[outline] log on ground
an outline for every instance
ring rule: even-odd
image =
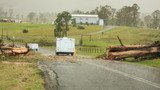
[[[136,50],[138,49],[125,51],[113,52],[109,52],[107,57],[105,58],[111,60],[122,59],[130,57],[139,57],[149,55],[156,55],[160,54],[160,48],[158,47],[148,47],[150,48],[142,49]]]

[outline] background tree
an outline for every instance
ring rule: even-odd
[[[63,11],[63,12],[58,14],[57,17],[57,19],[55,21],[55,27],[54,31],[55,37],[63,37],[67,36],[67,31],[69,31],[69,24],[68,26],[69,21],[71,18],[71,14],[69,12],[65,11]]]
[[[16,16],[16,20],[17,18],[19,21],[20,17],[20,14],[17,14]]]
[[[5,10],[1,7],[0,8],[0,19],[7,18],[8,18],[7,13],[7,11],[3,11]]]
[[[152,26],[155,30],[156,29],[160,27],[160,11],[158,10],[154,11],[152,14],[152,19],[153,17],[152,22]]]
[[[47,19],[46,18],[45,13],[40,13],[39,15],[39,19],[41,23],[45,23]]]
[[[12,19],[13,17],[13,13],[14,13],[13,9],[9,9],[8,14],[9,12],[9,18]]]
[[[132,10],[132,15],[131,13],[132,17],[132,26],[137,26],[139,19],[139,12],[137,11],[141,8],[136,4],[133,4],[131,8]]]
[[[152,17],[149,15],[148,15],[144,17],[144,22],[145,26],[151,28],[152,21]]]
[[[104,19],[105,21],[104,20],[105,25],[107,25],[107,21],[111,18],[109,18],[112,14],[112,10],[113,10],[110,6],[106,5],[105,6],[101,6],[96,8],[95,11],[97,15],[98,13],[98,15],[100,19]]]
[[[75,10],[71,13],[74,14],[83,14],[86,13],[80,10]]]
[[[137,26],[138,22],[139,18],[140,20],[139,15],[140,13],[137,11],[140,9],[138,5],[137,4],[133,4],[133,6],[132,7],[128,6],[125,6],[117,12],[116,16],[117,20],[117,25],[133,26]]]
[[[72,23],[73,27],[74,27],[78,26],[76,24],[76,19],[72,19]]]
[[[116,9],[112,8],[110,18],[109,16],[108,24],[111,25],[116,25]]]
[[[36,13],[32,12],[30,12],[27,16],[30,22],[33,22],[35,17],[36,17]]]

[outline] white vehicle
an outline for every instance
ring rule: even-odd
[[[75,52],[75,39],[71,38],[63,37],[65,38],[56,38],[56,55],[63,54],[67,54],[67,55],[71,54],[73,56]]]
[[[34,50],[38,51],[39,47],[40,46],[36,43],[28,43],[27,45],[30,50]]]

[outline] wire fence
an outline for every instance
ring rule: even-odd
[[[93,47],[80,47],[76,49],[79,51],[81,51],[89,53],[105,53],[106,52],[106,48]]]

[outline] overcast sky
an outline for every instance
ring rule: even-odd
[[[6,9],[10,9],[8,8],[14,9],[14,11],[21,14],[23,13],[27,13],[32,11],[37,12],[59,12],[65,10],[71,11],[79,9],[80,10],[86,10],[84,11],[95,9],[97,6],[102,5],[109,5],[114,8],[119,9],[123,7],[124,6],[130,6],[136,3],[141,7],[140,12],[145,13],[151,13],[156,10],[160,10],[160,0],[0,0],[0,7],[4,7]]]

